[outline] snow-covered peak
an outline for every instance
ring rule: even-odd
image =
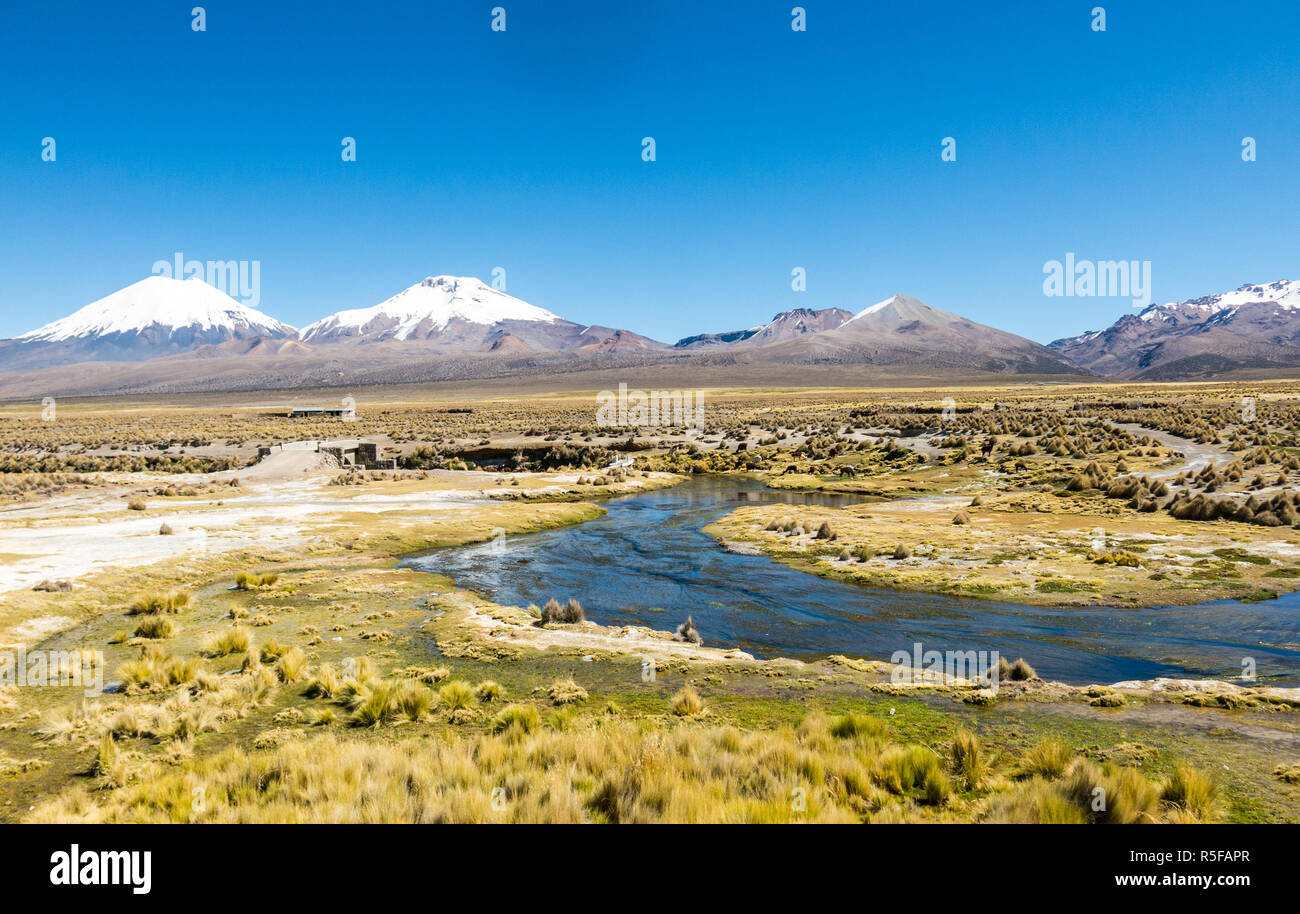
[[[226,331],[235,336],[260,335],[295,336],[294,329],[240,302],[198,278],[180,280],[162,276],[150,276],[90,304],[65,317],[22,335],[17,339],[30,342],[58,342],[120,334],[139,334],[152,327],[170,329],[195,328],[200,331]]]
[[[904,296],[899,295],[894,295],[889,298],[872,305],[860,311],[846,321],[845,325],[852,323],[860,319],[882,311]]]
[[[1260,303],[1273,303],[1283,310],[1300,309],[1300,281],[1279,280],[1268,284],[1246,284],[1231,292],[1214,294],[1184,301],[1150,306],[1137,316],[1148,322],[1157,320],[1166,321],[1178,316],[1201,318],[1207,318],[1223,312],[1233,311],[1245,305]]]
[[[958,319],[957,316],[928,305],[916,298],[903,294],[898,294],[868,307],[857,313],[843,323],[841,327],[849,327],[857,322],[859,328],[865,325],[878,326],[888,326],[898,322],[946,320]]]
[[[352,336],[362,335],[371,327],[382,327],[382,339],[407,340],[417,333],[442,330],[454,319],[487,326],[506,320],[535,321],[551,323],[561,321],[557,315],[499,291],[472,277],[437,276],[427,278],[375,306],[341,311],[303,328],[301,338],[308,342],[314,337],[338,334]]]

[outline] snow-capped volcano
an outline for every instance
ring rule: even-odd
[[[511,355],[568,350],[615,352],[624,350],[662,348],[662,344],[626,331],[578,324],[495,289],[474,277],[437,276],[427,278],[373,307],[341,311],[303,328],[300,339],[311,345],[335,344],[412,343],[427,351],[446,354],[494,353]]]
[[[240,340],[296,338],[296,329],[238,301],[198,278],[182,280],[152,275],[13,340],[0,343],[0,360],[7,371],[88,361],[138,361],[190,351],[203,346]]]
[[[1300,307],[1300,281],[1280,280],[1266,285],[1246,284],[1231,292],[1210,295],[1184,301],[1149,306],[1137,316],[1148,322],[1190,317],[1201,320],[1251,304],[1272,304],[1279,310],[1292,310]]]
[[[522,321],[552,324],[562,321],[557,315],[499,291],[472,277],[437,276],[428,278],[371,307],[341,311],[307,326],[300,332],[303,342],[337,342],[347,340],[368,341],[430,339],[446,332],[449,326],[456,322],[489,327],[504,321]]]
[[[1233,291],[1148,307],[1138,314],[1124,314],[1111,327],[1052,342],[1049,346],[1078,366],[1117,377],[1158,380],[1204,377],[1240,370],[1267,371],[1300,365],[1300,281],[1281,280],[1265,284],[1246,284]]]
[[[87,338],[100,338],[118,335],[150,335],[157,341],[160,336],[174,337],[178,334],[203,338],[203,343],[263,336],[279,338],[296,336],[295,329],[253,309],[197,278],[181,280],[160,276],[150,276],[83,307],[72,314],[19,336],[18,341],[55,343]]]

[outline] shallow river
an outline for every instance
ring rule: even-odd
[[[700,529],[740,505],[777,502],[843,505],[857,501],[851,496],[779,492],[748,481],[704,476],[669,489],[609,500],[605,517],[571,528],[509,538],[502,549],[487,544],[444,549],[407,561],[409,565],[451,577],[459,585],[503,604],[523,606],[576,597],[591,620],[604,624],[640,624],[671,630],[690,613],[708,646],[738,647],[761,657],[818,657],[836,653],[883,659],[920,641],[924,650],[996,650],[1009,659],[1024,656],[1043,677],[1073,683],[1107,682],[1160,676],[1237,678],[1242,674],[1242,657],[1254,657],[1261,682],[1300,685],[1300,593],[1252,605],[1228,601],[1191,606],[1142,609],[1090,608],[1051,609],[983,600],[908,593],[852,585],[794,570],[768,558],[728,553]]]

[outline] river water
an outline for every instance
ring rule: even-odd
[[[608,500],[606,516],[574,527],[509,538],[503,548],[485,544],[443,549],[406,561],[410,566],[451,577],[458,585],[506,605],[542,604],[548,599],[578,598],[590,620],[606,625],[639,624],[670,631],[690,613],[708,646],[738,647],[764,659],[777,656],[812,658],[835,654],[884,659],[919,642],[925,650],[995,650],[1008,659],[1024,656],[1043,677],[1076,684],[1162,677],[1238,678],[1244,657],[1255,658],[1257,677],[1264,683],[1300,685],[1300,593],[1254,604],[1225,601],[1183,607],[1058,609],[865,587],[800,572],[767,558],[728,553],[700,528],[741,505],[778,502],[838,506],[857,502],[854,496],[776,491],[751,481],[702,476],[672,488]]]

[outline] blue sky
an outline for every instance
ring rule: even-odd
[[[805,0],[807,32],[790,30],[792,2],[526,0],[206,3],[207,32],[191,31],[191,2],[3,2],[0,20],[0,337],[23,332],[145,276],[159,258],[260,260],[262,310],[297,326],[342,308],[368,306],[432,273],[488,276],[504,266],[510,293],[577,321],[613,324],[662,339],[751,325],[792,306],[860,308],[898,292],[1041,341],[1104,325],[1133,308],[1127,298],[1045,298],[1043,263],[1060,258],[1150,260],[1158,302],[1300,275],[1296,204],[1300,190],[1300,69],[1293,54],[1300,4],[1286,2],[932,2],[926,4]],[[357,138],[357,162],[340,160],[342,137]],[[1241,161],[1242,137],[1257,139],[1258,161]],[[491,7],[506,7],[506,32],[491,31]],[[943,137],[957,139],[957,162],[940,161]],[[41,139],[56,138],[57,162],[41,162]],[[1105,5],[1107,31],[1092,31],[1090,9]],[[641,161],[642,137],[656,138],[657,162]],[[790,270],[807,270],[807,292],[791,291]]]

